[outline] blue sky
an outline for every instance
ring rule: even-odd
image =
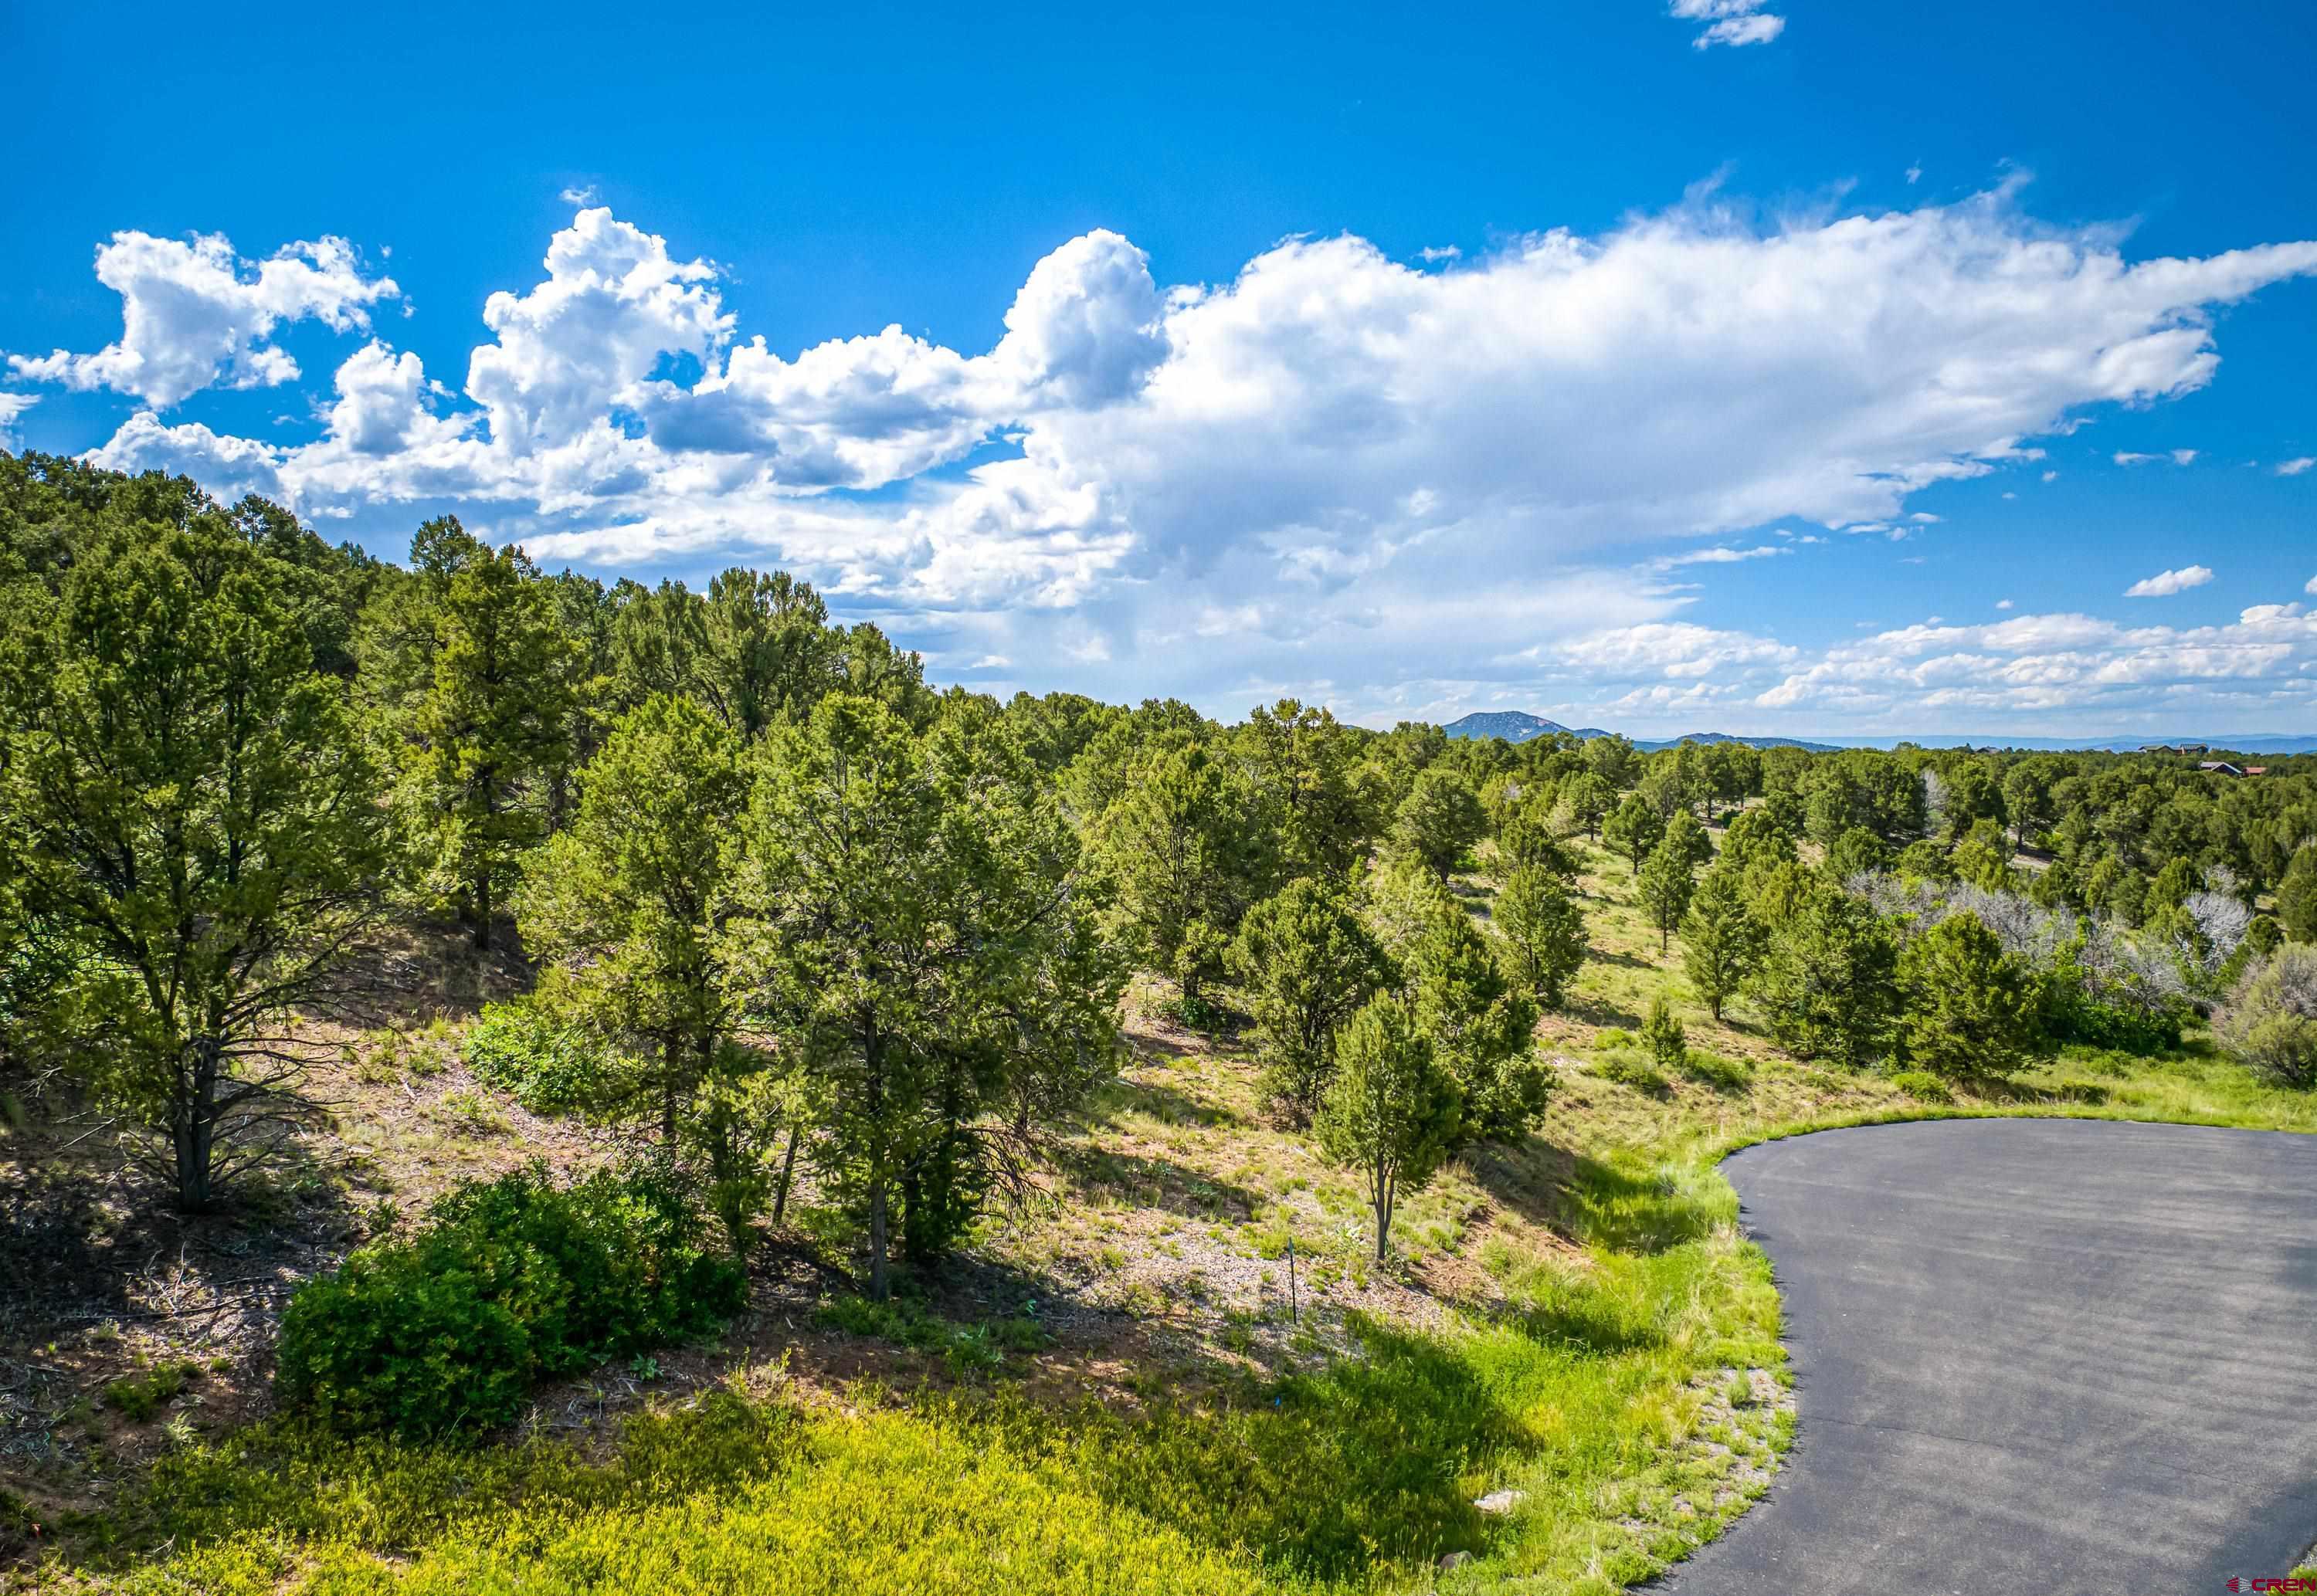
[[[328,532],[398,557],[418,519],[446,509],[552,563],[647,578],[783,563],[926,654],[938,680],[1187,699],[1226,717],[1287,691],[1372,722],[1510,707],[1636,731],[2069,735],[2317,730],[2317,468],[2308,374],[2317,350],[2317,130],[2306,102],[2317,28],[2276,5],[1838,6],[1812,0],[1588,0],[1417,22],[1405,8],[890,9],[872,14],[459,7],[398,17],[245,7],[227,28],[177,9],[0,11],[0,62],[19,157],[0,236],[0,421],[20,443],[282,496]]]

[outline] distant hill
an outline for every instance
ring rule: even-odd
[[[1521,743],[1552,734],[1571,732],[1571,728],[1524,711],[1472,712],[1443,728],[1451,738],[1482,740],[1499,737],[1509,743]],[[1581,737],[1600,733],[1574,733]]]
[[[1499,738],[1516,744],[1558,733],[1586,740],[1612,735],[1598,727],[1572,728],[1541,717],[1518,710],[1471,713],[1442,728],[1449,737],[1472,739]],[[1651,753],[1686,741],[1698,744],[1740,743],[1753,747],[1795,746],[1814,752],[1832,752],[1833,745],[1777,736],[1737,736],[1718,733],[1698,733],[1662,741],[1634,739],[1636,748]]]

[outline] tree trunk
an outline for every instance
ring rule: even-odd
[[[890,1297],[888,1247],[888,1182],[881,1173],[872,1180],[869,1194],[871,1267],[870,1296],[875,1300],[883,1301]]]
[[[777,1185],[772,1221],[775,1227],[782,1224],[790,1193],[792,1173],[801,1138],[801,1126],[792,1125]]]
[[[488,951],[492,945],[492,920],[494,907],[489,868],[487,862],[477,873],[474,885],[477,910],[472,946],[479,951]]]
[[[220,1050],[215,1037],[201,1038],[189,1044],[191,1066],[183,1099],[174,1107],[173,1117],[174,1166],[178,1208],[186,1213],[205,1211],[212,1201],[211,1171],[216,1123],[215,1098]]]

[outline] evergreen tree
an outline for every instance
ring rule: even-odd
[[[2034,1030],[2034,985],[2022,961],[2005,952],[1994,934],[1973,914],[1963,913],[1950,915],[1908,944],[1900,959],[1900,980],[1906,999],[1901,1029],[1910,1063],[1945,1076],[2008,1075],[2023,1065]]]
[[[1757,869],[1784,862],[1794,862],[1798,857],[1793,834],[1779,824],[1769,806],[1747,808],[1732,817],[1724,833],[1720,859],[1743,878],[1749,878]]]
[[[1578,862],[1566,845],[1556,825],[1549,793],[1533,798],[1525,797],[1510,812],[1498,832],[1498,849],[1500,860],[1509,870],[1535,869],[1572,885],[1579,872]]]
[[[1806,893],[1784,922],[1776,925],[1751,988],[1780,1045],[1802,1058],[1829,1057],[1853,1069],[1867,1066],[1889,1051],[1895,1018],[1896,949],[1886,927],[1869,906],[1839,891],[1822,887]]]
[[[2317,843],[2304,843],[2294,854],[2275,895],[2277,915],[2289,939],[2298,942],[2317,942]]]
[[[1615,807],[1615,794],[1607,782],[1597,773],[1588,771],[1572,776],[1562,789],[1562,801],[1575,824],[1592,840],[1599,840],[1601,825]]]
[[[1668,823],[1660,844],[1669,846],[1691,866],[1701,867],[1710,863],[1715,855],[1710,833],[1687,810],[1676,813]]]
[[[1678,834],[1669,831],[1638,875],[1637,894],[1650,924],[1660,932],[1662,952],[1669,946],[1670,934],[1686,913],[1695,889],[1695,866]]]
[[[1628,795],[1604,825],[1604,841],[1629,859],[1633,875],[1638,878],[1642,861],[1656,848],[1664,833],[1664,822],[1657,810],[1637,793]]]
[[[1322,1150],[1337,1164],[1362,1172],[1374,1219],[1376,1261],[1388,1259],[1390,1229],[1401,1195],[1427,1185],[1457,1143],[1460,1128],[1459,1093],[1453,1075],[1439,1065],[1422,1023],[1400,999],[1382,994],[1354,1015],[1339,1045],[1339,1066],[1314,1125]]]
[[[1248,914],[1231,950],[1231,966],[1256,1023],[1271,1098],[1295,1123],[1307,1123],[1320,1103],[1334,1069],[1337,1031],[1384,981],[1388,974],[1382,950],[1339,890],[1307,877],[1294,881]]]
[[[1116,921],[1121,939],[1141,967],[1176,978],[1187,1003],[1198,1003],[1206,982],[1221,970],[1226,950],[1247,907],[1259,896],[1264,870],[1254,830],[1247,823],[1246,797],[1200,743],[1165,737],[1132,764],[1120,792],[1096,826],[1096,847],[1117,887]]]
[[[1341,875],[1364,852],[1377,825],[1371,790],[1357,780],[1354,738],[1324,707],[1307,707],[1289,698],[1267,709],[1257,708],[1239,734],[1239,745],[1257,785],[1269,799],[1281,832],[1283,869],[1295,875]]]
[[[1667,1071],[1678,1071],[1686,1065],[1688,1057],[1686,1031],[1662,993],[1653,998],[1640,1031],[1641,1040],[1659,1069]]]
[[[993,705],[955,693],[920,735],[888,703],[836,692],[822,699],[804,724],[776,723],[768,735],[746,822],[735,959],[757,1007],[825,1092],[825,1134],[814,1148],[836,1190],[856,1201],[867,1222],[872,1296],[887,1296],[895,1207],[911,1258],[927,1262],[953,1244],[991,1182],[1020,1176],[1023,1156],[1048,1122],[1109,1069],[1115,1048],[1115,1007],[1123,982],[1099,932],[1077,839]]]
[[[1508,981],[1491,947],[1459,902],[1420,872],[1409,884],[1423,894],[1410,937],[1399,958],[1414,1014],[1463,1094],[1465,1128],[1472,1135],[1490,1138],[1517,1137],[1532,1126],[1543,1110],[1553,1082],[1531,1055],[1532,1034],[1539,1015],[1536,1002]]]
[[[559,624],[554,593],[519,550],[476,548],[439,584],[430,687],[413,709],[409,724],[416,744],[409,759],[406,793],[441,881],[471,927],[476,948],[488,949],[504,887],[512,884],[521,856],[545,835],[550,779],[570,756],[569,702],[576,648]]]
[[[568,1011],[630,1062],[617,1075],[590,1083],[588,1108],[605,1118],[655,1119],[668,1150],[703,1154],[715,1203],[736,1252],[746,1253],[748,1226],[763,1205],[766,1155],[776,1128],[764,1075],[766,1056],[736,1040],[739,1019],[722,928],[747,781],[739,741],[693,699],[655,696],[620,719],[588,772],[575,822],[526,860],[515,907],[528,951],[547,969],[541,990],[549,1006]]]
[[[1494,906],[1494,923],[1505,940],[1513,975],[1545,1010],[1561,1008],[1569,985],[1589,951],[1583,914],[1567,888],[1552,871],[1532,866],[1515,869],[1507,878]]]
[[[1741,988],[1760,961],[1766,941],[1765,932],[1749,911],[1739,882],[1726,862],[1704,874],[1680,928],[1685,940],[1684,966],[1690,984],[1718,1022],[1723,1018],[1724,1004]]]
[[[44,1042],[103,1099],[166,1138],[178,1206],[202,1210],[228,1180],[274,1150],[273,1132],[309,1114],[292,1089],[305,1057],[290,1013],[327,998],[334,968],[363,930],[377,902],[383,847],[377,787],[340,680],[319,670],[295,582],[215,510],[189,503],[182,527],[126,519],[81,548],[54,593],[19,584],[0,651],[0,826],[10,839],[12,890],[26,920],[58,952],[56,984],[29,994]]]
[[[1484,834],[1487,818],[1472,787],[1458,771],[1436,763],[1421,771],[1396,811],[1391,835],[1394,846],[1402,857],[1417,860],[1442,882],[1448,878],[1461,855]]]

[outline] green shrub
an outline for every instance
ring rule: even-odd
[[[4,1489],[0,1489],[0,1558],[12,1557],[26,1548],[42,1533],[42,1525],[30,1504]]]
[[[1743,1061],[1727,1058],[1706,1050],[1687,1048],[1679,1067],[1686,1075],[1725,1091],[1743,1091],[1751,1084],[1751,1067]]]
[[[1660,1072],[1682,1068],[1687,1057],[1686,1030],[1663,996],[1659,995],[1653,1000],[1642,1029],[1641,1039]]]
[[[1599,1057],[1592,1065],[1592,1074],[1651,1096],[1665,1096],[1670,1092],[1670,1084],[1641,1053],[1628,1048],[1607,1052]]]
[[[108,1382],[103,1389],[106,1405],[132,1422],[142,1424],[150,1421],[164,1404],[174,1399],[201,1372],[198,1365],[187,1360],[161,1364],[141,1377],[126,1377]]]
[[[489,1004],[466,1039],[465,1050],[469,1065],[479,1081],[511,1093],[528,1110],[541,1115],[569,1113],[585,1106],[593,1093],[600,1091],[607,1061],[603,1048],[578,1029],[559,1024],[525,1004]]]
[[[878,1339],[942,1356],[957,1377],[999,1369],[1007,1351],[1033,1351],[1047,1344],[1048,1336],[1033,1318],[1020,1316],[973,1325],[959,1325],[933,1315],[917,1304],[902,1300],[879,1302],[861,1297],[842,1297],[817,1308],[814,1320],[824,1327]]]
[[[738,1267],[703,1251],[696,1210],[671,1179],[656,1172],[600,1173],[568,1188],[554,1187],[542,1164],[522,1172],[461,1189],[436,1204],[418,1231],[360,1248],[339,1271],[303,1287],[284,1314],[277,1382],[282,1399],[338,1429],[426,1436],[511,1422],[532,1384],[586,1369],[610,1357],[702,1334],[743,1304],[747,1281]]]
[[[1934,1104],[1951,1104],[1954,1101],[1953,1094],[1947,1084],[1936,1075],[1922,1070],[1906,1070],[1895,1073],[1891,1078],[1892,1084],[1916,1101]]]

